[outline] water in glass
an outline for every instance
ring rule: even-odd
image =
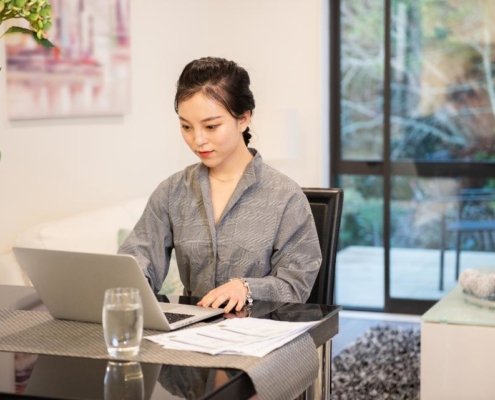
[[[105,301],[103,309],[103,330],[108,352],[112,357],[133,356],[138,354],[143,332],[143,311],[138,289],[123,288],[107,289],[105,296]]]

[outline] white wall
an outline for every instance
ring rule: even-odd
[[[149,195],[159,182],[186,165],[197,161],[182,142],[173,105],[175,83],[183,66],[192,59],[207,55],[220,56],[234,60],[247,69],[250,74],[259,116],[253,120],[259,146],[263,148],[263,137],[271,134],[263,128],[263,120],[276,137],[284,139],[284,132],[277,132],[277,120],[266,120],[271,115],[285,115],[285,110],[295,110],[298,122],[294,142],[298,147],[290,160],[275,160],[276,150],[264,149],[262,155],[266,161],[293,178],[302,186],[328,186],[327,127],[327,54],[326,50],[327,22],[326,0],[141,0],[132,3],[132,88],[131,113],[122,117],[13,122],[7,120],[5,71],[0,72],[0,149],[3,155],[0,165],[0,253],[9,250],[18,234],[34,224],[136,197]],[[5,65],[4,45],[0,44],[0,65]]]

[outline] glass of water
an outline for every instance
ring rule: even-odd
[[[109,361],[107,364],[106,372],[104,380],[104,400],[140,400],[144,399],[144,385],[142,369],[140,364],[136,362],[127,362]]]
[[[103,330],[107,349],[110,356],[118,358],[121,357],[134,356],[138,354],[143,334],[143,309],[139,290],[135,288],[112,288],[105,291],[105,295],[102,314]]]

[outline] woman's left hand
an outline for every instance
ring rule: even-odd
[[[224,312],[228,313],[235,308],[236,311],[240,311],[244,307],[246,300],[248,290],[244,284],[240,279],[234,279],[212,290],[203,297],[201,301],[196,304],[200,306],[205,307],[219,308],[224,302],[228,301],[227,305],[224,308]]]

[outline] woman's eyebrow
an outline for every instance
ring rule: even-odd
[[[221,116],[212,116],[214,117],[209,117],[202,120],[200,121],[202,122],[206,122],[216,119],[221,118]]]
[[[214,117],[209,117],[202,120],[199,122],[206,122],[217,119],[223,117],[221,116],[212,116]],[[180,116],[179,115],[179,119],[185,122],[190,123],[188,120]]]

